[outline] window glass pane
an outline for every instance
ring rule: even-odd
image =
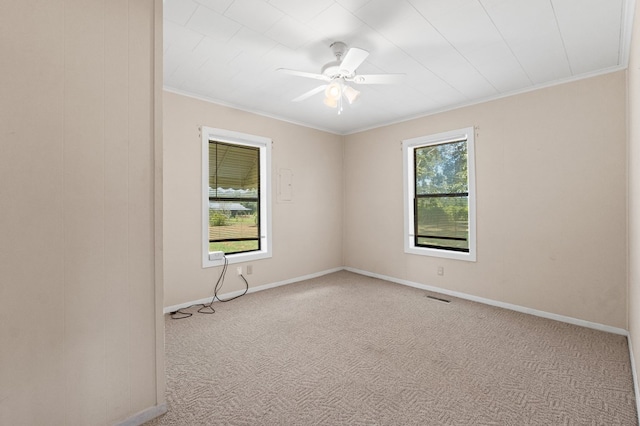
[[[249,238],[258,239],[258,221],[256,212],[257,208],[257,202],[243,202],[239,203],[231,202],[210,202],[209,217],[210,230],[209,230],[210,240],[219,240]]]
[[[214,192],[213,196],[220,197],[246,197],[253,198],[257,197],[257,188],[259,188],[259,148],[228,144],[217,142],[213,142],[209,144],[209,186]]]
[[[443,239],[419,237],[417,239],[416,246],[421,246],[434,248],[445,249],[451,249],[468,252],[468,242],[464,241],[447,240]]]
[[[216,242],[209,242],[209,251],[212,252],[217,251],[221,251],[227,254],[239,253],[259,250],[259,245],[257,240],[250,240],[246,241],[238,241]]]
[[[415,148],[415,161],[416,195],[446,193],[468,193],[467,176],[467,144],[465,139],[464,141],[454,142]]]
[[[211,141],[209,145],[209,251],[222,251],[227,254],[260,250],[259,195],[259,148],[236,145]]]
[[[469,230],[468,217],[468,196],[453,196],[451,197],[424,197],[416,199],[416,215],[415,219],[416,229],[416,245],[429,245],[462,249],[468,249],[468,234]]]

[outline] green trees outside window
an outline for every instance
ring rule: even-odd
[[[436,248],[467,252],[469,251],[469,202],[467,148],[467,140],[463,140],[418,147],[414,148],[415,187],[414,206],[415,246]]]

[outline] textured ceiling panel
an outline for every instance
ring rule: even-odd
[[[164,68],[165,88],[231,106],[337,133],[344,134],[493,98],[627,67],[628,52],[621,51],[630,38],[630,21],[626,15],[633,12],[634,0],[314,0],[164,0]],[[325,83],[318,80],[287,74],[276,69],[282,68],[320,74],[322,67],[336,59],[330,47],[336,40],[368,51],[369,55],[356,71],[356,75],[394,73],[405,74],[402,83],[395,85],[365,85],[344,81],[361,93],[352,106],[344,100],[342,110],[324,105],[324,89],[299,102],[291,101]]]
[[[623,4],[622,0],[611,0],[605,4],[599,0],[557,0],[552,2],[567,54],[573,73],[578,74],[585,73],[617,65],[619,58],[619,46],[621,38],[621,20]],[[591,55],[592,51],[600,52],[600,55]],[[599,31],[592,31],[596,27]]]

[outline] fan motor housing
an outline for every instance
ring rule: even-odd
[[[341,78],[348,78],[353,76],[351,75],[347,75],[340,67],[343,57],[347,50],[347,46],[344,42],[338,41],[331,44],[330,47],[332,51],[336,58],[336,60],[328,63],[323,66],[321,70],[322,74],[332,79]]]
[[[332,78],[338,77],[340,74],[340,61],[332,61],[323,66],[321,71],[323,75]]]

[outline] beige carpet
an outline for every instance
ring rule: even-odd
[[[427,299],[428,292],[346,272],[340,272],[319,278],[248,295],[228,303],[215,303],[215,315],[194,314],[190,319],[166,320],[166,340],[169,412],[148,425],[589,425],[637,425],[637,419],[626,337],[614,335],[445,296],[451,304]]]

